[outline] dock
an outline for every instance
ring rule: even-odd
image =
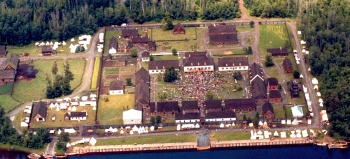
[[[217,148],[236,147],[247,147],[266,146],[271,146],[290,145],[298,145],[307,144],[311,144],[315,143],[311,140],[303,139],[280,139],[274,140],[265,139],[261,140],[244,140],[226,141],[212,141],[211,144],[211,148]]]

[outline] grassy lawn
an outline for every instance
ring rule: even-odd
[[[244,50],[240,48],[238,48],[234,49],[220,50],[218,50],[212,51],[213,56],[222,56],[224,57],[232,55],[249,55],[247,54],[246,54]]]
[[[286,118],[290,118],[289,119],[293,117],[291,107],[287,106],[285,106],[284,109],[286,113]]]
[[[135,65],[126,65],[128,66],[119,67],[119,74],[134,74],[135,72]]]
[[[119,72],[119,68],[111,67],[105,67],[104,69],[104,73],[107,74],[118,74]]]
[[[168,55],[165,55],[161,56],[154,56],[154,60],[178,60],[178,56]]]
[[[38,149],[32,149],[24,147],[14,145],[4,144],[0,144],[0,149],[4,149],[5,151],[7,150],[12,151],[10,150],[19,151],[34,153],[41,155],[44,154],[46,149],[47,145],[44,146],[44,148]]]
[[[255,28],[251,28],[250,25],[236,25],[236,30],[240,32],[249,31],[253,30]]]
[[[93,76],[92,78],[91,89],[95,89],[97,88],[97,84],[98,80],[99,72],[101,64],[100,65],[101,61],[101,57],[97,57],[95,58],[94,67]]]
[[[35,61],[30,65],[33,65],[35,70],[38,70],[38,73],[36,74],[36,78],[29,81],[21,80],[16,82],[14,87],[13,96],[13,97],[19,101],[23,102],[41,99],[45,98],[46,88],[47,83],[46,78],[46,73],[50,78],[54,78],[51,75],[51,69],[54,62],[54,60],[37,60],[39,61]],[[85,60],[83,59],[76,59],[74,60],[68,60],[68,62],[70,66],[70,70],[73,74],[74,76],[74,80],[70,82],[72,90],[78,87],[81,83],[84,71],[85,64]],[[58,67],[58,74],[63,74],[63,67],[64,61],[62,60],[56,60]],[[32,93],[27,93],[30,92]]]
[[[4,109],[6,113],[7,112],[11,110],[20,104],[20,103],[16,101],[9,95],[0,95],[0,107],[1,105]]]
[[[287,103],[290,104],[302,105],[306,105],[305,95],[304,95],[303,91],[300,91],[299,94],[299,98],[289,98],[291,97],[290,95],[290,91],[288,91],[287,95],[288,93],[288,96]]]
[[[211,141],[222,141],[239,140],[246,140],[250,139],[250,132],[245,132],[241,131],[243,132],[212,132],[210,136]]]
[[[271,77],[275,77],[279,82],[282,82],[282,76],[281,76],[277,67],[278,66],[273,66],[269,67],[265,67],[265,70],[267,74]]]
[[[159,135],[155,136],[139,137],[122,138],[108,139],[97,140],[96,146],[109,145],[129,145],[137,143],[138,144],[148,144],[167,143],[172,143],[191,142],[196,142],[196,135],[194,134],[184,134],[182,135],[178,134],[180,135]]]
[[[91,106],[79,106],[75,108],[77,108],[77,112],[84,111],[86,111],[88,115],[87,120],[83,121],[75,121],[65,120],[64,118],[64,114],[69,111],[56,111],[56,109],[50,109],[48,106],[47,112],[47,116],[46,121],[42,122],[31,121],[31,126],[32,128],[49,127],[63,127],[61,126],[70,127],[82,125],[93,125],[95,120],[95,111],[94,109],[93,111]],[[56,115],[56,120],[54,121],[52,121],[52,116],[55,115]]]
[[[279,105],[277,106],[273,106],[275,115],[275,118],[285,118],[285,112],[283,108],[283,106]]]
[[[20,55],[23,53],[28,53],[30,57],[31,56],[42,56],[41,52],[41,48],[37,46],[36,47],[34,42],[30,44],[25,46],[20,47],[18,46],[8,46],[7,49],[9,53],[14,53],[18,55]],[[65,40],[66,44],[65,46],[62,45],[57,47],[59,48],[56,49],[57,55],[55,56],[67,56],[75,54],[76,53],[71,53],[70,50],[69,46],[72,44],[74,45],[78,44],[78,37],[74,37],[75,41],[73,42],[70,41],[70,39],[66,41]],[[88,50],[90,46],[91,45],[88,45]],[[56,41],[51,41],[54,42]],[[41,40],[40,42],[42,42]],[[46,44],[46,41],[45,42]]]
[[[123,124],[122,115],[124,110],[128,108],[130,109],[134,108],[134,101],[135,95],[133,94],[127,94],[123,95],[105,96],[101,96],[99,102],[97,118],[101,125],[119,124]],[[108,103],[104,101],[105,97],[109,99]]]
[[[141,63],[142,67],[144,67],[147,71],[149,68],[149,63],[147,62],[143,62]]]
[[[0,95],[3,94],[11,94],[12,88],[14,84],[12,83],[8,83],[8,84],[1,86],[0,87]]]
[[[174,34],[173,35],[172,30],[164,31],[161,29],[160,28],[154,29],[151,30],[151,36],[152,40],[179,40],[188,39],[195,40],[196,38],[196,28],[194,27],[185,27],[185,34]]]
[[[260,52],[262,57],[265,57],[267,53],[266,50],[268,48],[272,48],[287,47],[289,52],[292,52],[292,48],[290,43],[286,25],[284,24],[278,24],[274,25],[260,25],[259,38],[259,43]]]

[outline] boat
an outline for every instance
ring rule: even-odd
[[[328,144],[328,148],[331,149],[335,148],[338,149],[344,149],[348,148],[348,142],[336,142]]]

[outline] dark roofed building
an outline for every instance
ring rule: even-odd
[[[186,60],[185,58],[184,61],[184,72],[199,72],[197,71],[204,72],[208,72],[214,71],[214,65],[213,61],[206,53],[200,52],[197,53],[195,52],[191,53],[185,53]]]
[[[141,81],[145,81],[143,82],[149,83],[149,79],[150,79],[148,71],[143,67],[141,67],[135,74],[135,85],[136,85]]]
[[[269,48],[271,49],[267,49],[267,52],[271,53],[272,56],[288,56],[288,52],[287,48]]]
[[[255,102],[259,102],[261,101],[266,102],[267,100],[267,90],[265,84],[265,82],[259,78],[258,78],[252,82],[251,85],[252,98],[253,98],[257,101]]]
[[[206,51],[186,51],[188,52],[184,52],[184,58],[188,58],[192,55],[204,56],[205,55],[206,57],[207,53]]]
[[[31,119],[32,119],[38,122],[39,121],[44,121],[46,120],[47,108],[46,104],[44,102],[40,101],[38,102],[33,102],[32,107]]]
[[[198,113],[179,113],[175,114],[175,122],[178,123],[196,123],[200,122],[200,114]]]
[[[184,26],[179,23],[174,27],[173,32],[173,34],[185,34],[185,30]]]
[[[273,78],[268,78],[266,81],[266,83],[267,89],[272,90],[277,90],[278,88],[278,84],[279,86],[278,80],[276,78],[272,77]]]
[[[55,51],[49,46],[41,46],[42,54],[42,55],[47,56],[45,55],[50,55],[55,54]]]
[[[140,44],[148,44],[152,41],[147,37],[142,37],[136,36],[138,37],[133,37],[131,40],[131,41],[134,45],[137,44],[135,45]]]
[[[178,102],[176,101],[168,101],[164,102],[156,102],[158,103],[152,102],[150,104],[150,110],[151,114],[157,114],[161,115],[164,114],[173,115],[177,113],[179,113],[179,109]]]
[[[262,109],[264,118],[267,119],[271,119],[275,117],[274,110],[272,104],[268,102],[267,101],[264,105],[263,103]]]
[[[283,64],[284,72],[287,73],[292,73],[293,72],[293,68],[292,63],[288,57],[287,57],[283,60]]]
[[[138,110],[142,111],[145,108],[149,108],[150,91],[149,84],[143,81],[140,81],[135,87],[135,109]]]
[[[290,90],[291,98],[299,98],[299,90],[300,92],[298,81],[296,80],[292,80],[290,83]]]
[[[87,118],[87,112],[69,112],[70,115],[69,116],[70,120],[86,120]]]
[[[126,64],[126,60],[125,56],[118,56],[117,59],[117,65],[120,66],[125,66]]]
[[[117,40],[114,36],[110,38],[109,43],[109,53],[111,54],[116,53],[116,52],[118,49],[118,41]]]
[[[152,74],[164,73],[167,67],[174,67],[176,71],[179,71],[179,61],[177,60],[159,60],[155,61],[150,61],[149,64],[149,73]]]
[[[6,57],[7,53],[7,50],[6,45],[0,45],[0,57]]]
[[[209,44],[214,45],[234,44],[238,43],[237,31],[235,25],[210,25],[209,27],[208,25],[209,33]]]
[[[9,82],[14,82],[17,71],[19,61],[19,57],[18,56],[14,54],[11,54],[7,56],[2,65],[0,69],[0,85],[3,85]]]
[[[229,111],[225,111],[223,112],[208,112],[206,115],[206,120],[204,121],[209,122],[228,122],[232,123],[231,122],[236,120],[236,116],[235,112]]]
[[[122,36],[121,34],[122,38],[129,38],[138,37],[139,36],[138,31],[137,29],[122,29]]]
[[[279,90],[270,90],[269,95],[269,101],[272,103],[277,103],[281,102],[282,99],[281,94]]]
[[[263,79],[264,77],[264,73],[262,68],[263,67],[258,64],[254,62],[249,68],[249,73],[250,83],[256,79],[259,78],[262,80],[265,80]]]
[[[123,94],[124,88],[123,82],[120,80],[114,80],[116,81],[112,81],[110,84],[110,88],[109,93],[111,95],[116,95]]]
[[[157,46],[156,45],[155,41],[150,41],[148,44],[148,50],[151,51],[156,51]]]
[[[0,86],[3,85],[7,84],[9,82],[14,82],[15,78],[15,71],[13,70],[0,70]]]
[[[227,99],[224,101],[225,105],[225,109],[226,111],[243,112],[252,111],[256,111],[256,105],[255,100],[250,98],[245,98],[247,99]]]
[[[247,70],[249,69],[249,65],[248,58],[246,57],[234,57],[230,58],[219,58],[218,61],[218,70],[221,71],[225,71],[242,70]]]
[[[198,101],[182,101],[182,106],[181,108],[183,113],[199,113]]]
[[[205,109],[206,107],[206,112],[221,112],[222,110],[222,101],[220,100],[206,100],[204,103]]]

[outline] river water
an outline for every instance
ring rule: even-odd
[[[155,152],[146,152],[124,153],[95,154],[91,155],[73,156],[69,157],[69,159],[350,159],[350,149],[333,149],[329,150],[328,147],[323,147],[312,145],[301,145],[299,146],[268,147],[258,147],[240,148],[222,149],[218,149],[202,151],[177,151]],[[26,155],[22,153],[10,152],[0,152],[0,159],[16,159],[14,158],[20,159],[25,158]]]

